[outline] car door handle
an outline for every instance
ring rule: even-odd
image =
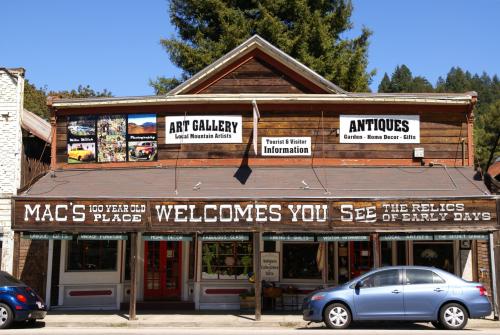
[[[402,293],[400,292],[402,291],[395,289],[397,290],[394,290],[390,293],[397,294]]]
[[[434,291],[436,292],[440,292],[445,291],[443,289],[439,288],[435,288]]]

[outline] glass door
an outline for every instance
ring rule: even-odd
[[[179,299],[181,292],[181,266],[182,244],[179,242],[153,241],[145,241],[144,282],[144,298],[150,300],[173,299]]]

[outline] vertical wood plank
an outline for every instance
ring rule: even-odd
[[[328,285],[328,258],[327,260],[328,255],[327,251],[328,247],[328,243],[326,242],[320,242],[323,246],[321,252],[322,250],[322,259],[323,263],[322,270],[322,280],[323,286],[325,289]]]
[[[136,311],[137,289],[137,271],[138,269],[136,265],[138,257],[138,249],[137,245],[138,233],[134,232],[131,235],[130,243],[131,243],[130,273],[130,285],[129,316],[129,320],[137,320]]]

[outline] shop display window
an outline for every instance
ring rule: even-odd
[[[321,279],[322,277],[320,270],[319,271],[317,261],[318,255],[319,243],[283,243],[282,247],[283,261],[283,278],[290,279]]]
[[[429,242],[426,243],[414,242],[413,247],[414,265],[418,265],[434,267],[439,268],[451,273],[454,273],[453,243],[451,242],[438,243],[434,242],[431,243]]]
[[[240,279],[238,280],[248,279],[249,273],[253,272],[253,258],[252,241],[246,242],[202,242],[202,279]]]
[[[115,271],[117,268],[117,263],[118,241],[91,241],[74,240],[68,241],[67,248],[67,254],[66,271]]]

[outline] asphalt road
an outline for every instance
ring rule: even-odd
[[[45,327],[41,324],[34,328],[21,326],[17,326],[13,329],[0,331],[0,335],[7,334],[31,335],[42,334],[59,335],[57,334],[84,335],[88,334],[111,335],[122,334],[126,335],[133,334],[143,334],[194,335],[244,335],[248,334],[255,335],[313,335],[330,334],[365,335],[390,335],[394,334],[415,335],[432,335],[437,334],[444,335],[448,334],[463,335],[476,334],[474,335],[492,334],[496,334],[500,335],[500,328],[468,329],[461,331],[451,331],[437,330],[430,326],[424,324],[414,325],[387,324],[377,325],[371,325],[367,324],[340,331],[326,329],[322,327],[304,328],[300,329],[286,328],[264,328],[260,327],[242,328],[146,328],[122,328],[118,327],[98,328],[85,328]]]

